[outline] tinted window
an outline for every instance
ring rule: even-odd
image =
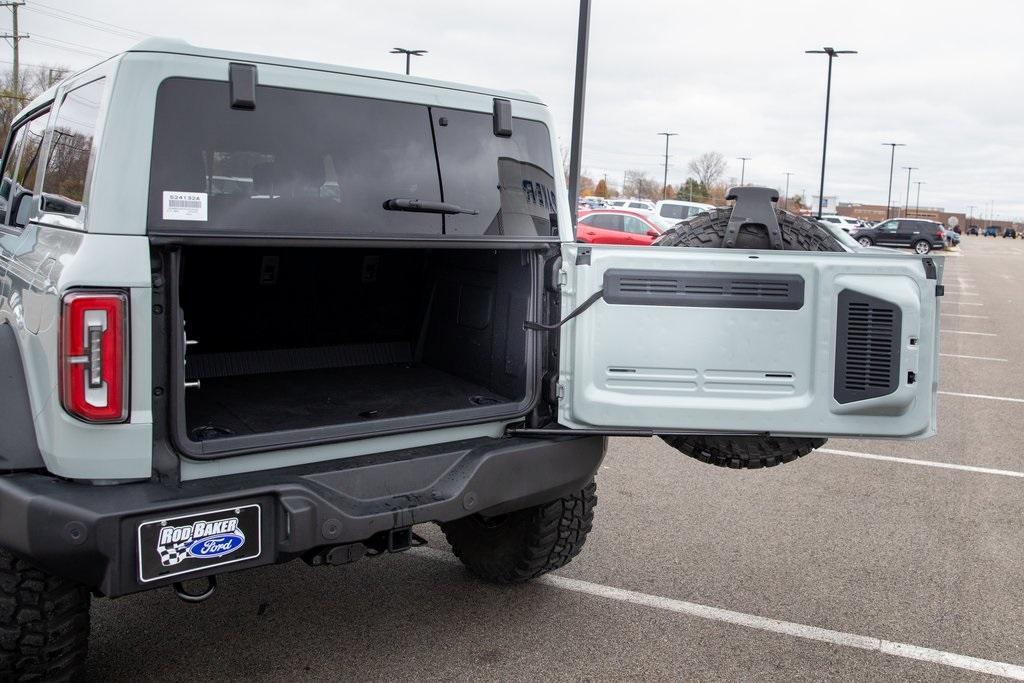
[[[149,225],[161,232],[222,232],[295,235],[374,234],[442,234],[441,215],[384,210],[384,201],[395,198],[441,201],[429,111],[426,106],[264,86],[257,87],[255,110],[231,109],[228,83],[175,78],[164,81],[158,91],[149,203]]]
[[[597,214],[584,217],[580,222],[593,227],[612,230],[623,231],[623,216],[615,214]]]
[[[32,120],[26,128],[25,139],[15,177],[17,184],[31,192],[34,188],[39,166],[39,158],[47,117],[43,115]]]
[[[26,132],[27,126],[23,125],[17,128],[14,132],[12,140],[6,156],[4,157],[3,164],[2,183],[0,183],[0,198],[6,201],[10,198],[10,191],[13,181],[13,175],[16,169],[17,159],[24,141]]]
[[[651,228],[643,221],[638,218],[630,216],[623,216],[623,224],[625,232],[633,234],[646,235]]]
[[[683,219],[689,217],[688,206],[665,204],[660,208],[659,215],[663,217],[677,219]]]
[[[70,91],[65,97],[59,109],[53,126],[42,190],[47,196],[43,203],[43,211],[71,215],[79,214],[84,201],[86,184],[94,137],[105,80],[101,79]]]
[[[434,108],[433,115],[443,187],[444,201],[478,211],[477,215],[461,214],[445,217],[445,233],[459,235],[551,236],[554,232],[551,223],[551,214],[557,211],[553,164],[549,132],[542,122],[514,118],[511,137],[496,136],[493,132],[493,119],[491,114]]]

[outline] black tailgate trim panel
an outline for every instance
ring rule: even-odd
[[[677,306],[716,308],[737,308],[787,310],[798,310],[803,307],[805,283],[800,275],[791,275],[684,271],[669,272],[654,270],[609,269],[604,276],[604,299],[609,304]]]

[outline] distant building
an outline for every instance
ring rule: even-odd
[[[993,225],[1003,228],[1017,226],[1016,222],[1003,220],[988,220],[978,216],[973,216],[969,222],[964,212],[948,212],[939,207],[922,207],[918,209],[911,207],[907,213],[910,218],[918,217],[925,219],[938,221],[948,225],[949,218],[955,217],[959,226],[965,228],[970,225],[976,225],[982,227]],[[886,205],[863,204],[850,202],[843,202],[838,204],[837,214],[875,222],[886,220],[887,214]],[[888,212],[890,218],[900,218],[905,217],[904,206],[892,206]]]
[[[821,211],[822,214],[833,214],[837,213],[837,206],[839,206],[838,198],[835,196],[825,196],[822,202]],[[810,207],[817,214],[819,199],[819,195],[811,195]]]

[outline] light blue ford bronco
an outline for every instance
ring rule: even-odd
[[[69,678],[84,670],[91,599],[167,587],[193,602],[211,595],[217,575],[300,558],[314,565],[335,565],[416,545],[415,524],[440,523],[457,556],[479,577],[501,583],[521,582],[562,566],[579,552],[594,519],[595,483],[608,435],[660,436],[687,455],[721,466],[762,467],[795,460],[834,435],[918,439],[934,434],[941,259],[846,247],[819,226],[773,208],[777,194],[765,188],[736,188],[734,205],[688,218],[649,246],[578,244],[549,110],[531,95],[264,56],[229,53],[156,38],[69,78],[31,103],[16,119],[3,151],[0,268],[0,678]]]

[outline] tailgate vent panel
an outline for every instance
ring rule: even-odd
[[[604,300],[610,304],[681,306],[719,308],[742,308],[796,310],[802,308],[804,297],[804,279],[797,275],[757,275],[741,273],[641,271],[635,270],[610,269],[604,275]]]
[[[896,304],[850,290],[844,290],[839,294],[836,345],[836,366],[833,397],[841,404],[883,396],[893,393],[899,386],[901,323],[901,310]]]

